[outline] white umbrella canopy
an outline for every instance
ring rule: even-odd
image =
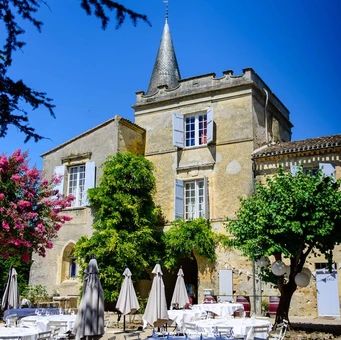
[[[177,278],[172,298],[171,303],[171,309],[172,309],[174,305],[181,309],[185,307],[185,305],[189,303],[189,300],[184,280],[184,274],[182,268],[180,268],[177,275]]]
[[[139,305],[131,277],[132,275],[131,271],[127,267],[123,273],[125,277],[123,281],[118,299],[116,305],[116,309],[117,309],[124,315],[132,313],[139,309]]]
[[[8,278],[4,293],[2,298],[2,302],[1,307],[4,310],[12,308],[18,308],[19,306],[19,295],[17,281],[17,273],[15,269],[16,268],[11,267],[9,271]]]
[[[104,293],[99,279],[97,262],[95,259],[91,259],[87,268],[84,276],[83,293],[76,319],[74,328],[74,332],[77,340],[87,337],[92,338],[97,338],[104,334]]]
[[[160,264],[156,264],[152,272],[156,276],[154,276],[151,289],[143,317],[144,329],[148,324],[154,327],[159,326],[163,324],[169,319],[168,315],[166,299],[165,292],[165,288],[162,277],[162,273]]]

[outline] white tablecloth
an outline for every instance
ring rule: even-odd
[[[40,331],[40,330],[36,328],[32,328],[12,327],[0,327],[0,339],[6,339],[10,337],[13,337],[17,336],[21,338],[23,340],[36,340],[37,336]]]
[[[199,310],[195,310],[185,309],[183,310],[168,310],[168,315],[170,320],[174,321],[181,330],[182,327],[184,322],[192,322],[200,319],[202,312]]]
[[[33,323],[40,331],[47,331],[51,329],[51,324],[52,326],[54,322],[66,322],[66,327],[61,331],[65,332],[68,331],[72,331],[76,319],[76,315],[54,315],[42,316],[37,315],[33,316],[28,316],[21,319],[21,326],[31,327]]]
[[[251,335],[252,340],[253,338],[251,331],[252,327],[257,326],[267,326],[270,332],[272,324],[271,324],[270,320],[251,318],[236,318],[234,319],[213,319],[199,320],[194,322],[197,326],[199,332],[205,333],[209,335],[213,334],[217,326],[233,327],[233,331],[235,335],[244,336]],[[257,334],[257,337],[266,339],[268,334],[264,333],[265,334]]]
[[[201,304],[193,305],[191,310],[196,310],[203,311],[212,312],[219,316],[224,317],[232,316],[235,311],[240,309],[244,310],[243,304],[239,303],[230,303],[226,302],[228,303],[221,303]]]

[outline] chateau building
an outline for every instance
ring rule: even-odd
[[[66,194],[76,195],[74,206],[67,211],[74,218],[61,229],[54,248],[50,250],[45,258],[34,257],[29,283],[46,285],[50,293],[57,291],[64,296],[78,296],[80,283],[76,280],[77,266],[72,256],[72,250],[76,241],[84,234],[91,234],[92,216],[86,197],[86,190],[97,183],[101,175],[101,166],[107,157],[120,151],[129,151],[144,155],[154,164],[156,181],[155,202],[160,206],[168,224],[176,218],[190,219],[201,217],[209,219],[215,231],[224,232],[224,223],[227,217],[233,218],[240,205],[240,197],[245,197],[253,193],[255,181],[273,173],[281,165],[293,172],[299,164],[310,168],[320,167],[328,175],[341,177],[341,135],[294,142],[290,142],[292,126],[289,111],[252,68],[244,69],[242,74],[234,75],[232,71],[224,71],[219,77],[212,73],[182,79],[180,73],[168,23],[166,19],[158,52],[147,92],[137,92],[134,106],[135,124],[118,116],[43,154],[43,168],[48,177],[54,173],[64,176],[59,189]],[[191,284],[193,292],[199,301],[203,301],[203,289],[210,288],[223,297],[234,295],[253,295],[254,288],[264,295],[277,295],[278,291],[262,284],[253,271],[251,263],[236,251],[217,248],[217,263],[210,265],[200,257],[183,262],[186,282]],[[308,287],[295,293],[293,300],[293,313],[301,315],[299,300],[306,299],[305,314],[318,315],[339,315],[339,311],[324,311],[316,292],[317,282],[312,282]],[[311,264],[313,271],[323,269],[324,259],[320,258]],[[341,287],[335,270],[337,288],[333,297],[339,303],[338,291]],[[341,260],[338,249],[335,253],[336,262]]]

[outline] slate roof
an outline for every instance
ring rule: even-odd
[[[158,52],[156,60],[154,66],[147,93],[149,95],[157,92],[159,86],[163,85],[167,85],[170,89],[175,87],[178,85],[178,81],[181,79],[178,65],[173,45],[170,31],[167,18],[166,19]]]
[[[325,149],[330,148],[337,147],[341,147],[341,135],[333,135],[331,136],[327,136],[314,138],[310,138],[302,140],[297,141],[283,142],[268,146],[259,148],[253,152],[252,157],[254,159],[264,157],[275,156],[285,154],[308,151]]]

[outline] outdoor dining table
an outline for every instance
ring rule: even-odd
[[[198,331],[206,334],[211,335],[215,333],[217,326],[228,327],[233,327],[233,331],[234,335],[242,336],[247,338],[247,336],[251,333],[254,326],[264,326],[268,327],[270,333],[272,325],[271,321],[266,319],[259,319],[251,317],[252,318],[238,318],[216,319],[212,319],[198,320],[193,322],[197,325]],[[263,339],[267,339],[268,335],[267,333],[257,335],[258,338]],[[253,339],[253,335],[251,338]]]
[[[20,325],[23,326],[30,327],[32,324],[42,332],[51,330],[51,326],[53,323],[64,322],[66,323],[66,328],[62,330],[63,332],[72,331],[76,319],[76,315],[66,315],[60,314],[62,315],[40,315],[28,316],[21,319],[21,321]]]
[[[186,309],[176,310],[172,309],[174,310],[168,310],[168,313],[169,319],[176,323],[177,326],[180,330],[185,322],[192,322],[201,318],[202,312],[199,310],[194,310]]]
[[[16,337],[17,337],[23,340],[36,340],[38,335],[41,331],[37,328],[33,328],[15,327],[0,327],[0,340],[5,339]]]
[[[197,310],[202,311],[211,312],[219,316],[224,317],[232,316],[236,310],[244,310],[243,304],[239,303],[233,303],[228,302],[224,303],[217,303],[197,304],[192,306],[192,310]]]

